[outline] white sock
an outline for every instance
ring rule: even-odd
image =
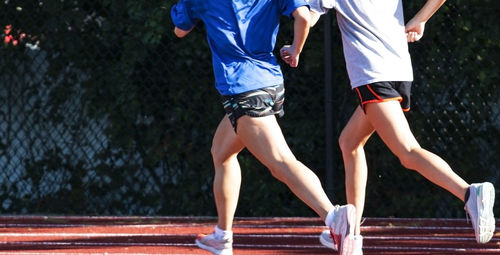
[[[224,239],[232,238],[233,232],[229,230],[224,230],[220,229],[216,224],[215,228],[214,233],[215,238],[219,240]]]
[[[333,210],[330,210],[325,218],[325,223],[327,227],[330,227],[334,220],[335,216],[335,208],[331,209]]]

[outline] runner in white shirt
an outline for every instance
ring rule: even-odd
[[[354,242],[354,250],[352,254],[362,255],[362,240],[360,225],[364,206],[367,177],[367,167],[364,146],[373,133],[376,132],[393,153],[398,157],[404,167],[415,170],[432,182],[450,192],[465,203],[465,208],[471,219],[477,242],[485,243],[491,240],[495,229],[495,221],[493,209],[495,191],[492,184],[488,182],[470,185],[454,172],[442,158],[420,147],[410,129],[404,111],[410,110],[410,91],[413,78],[411,62],[407,43],[419,40],[423,35],[425,24],[446,0],[428,0],[414,17],[405,25],[401,0],[309,0],[315,23],[321,14],[335,9],[338,23],[342,36],[345,61],[352,88],[359,97],[360,103],[340,135],[339,142],[342,152],[346,175],[346,190],[347,202],[356,206],[356,225],[354,231],[355,235],[344,240]],[[340,245],[326,230],[320,236],[321,243],[329,247],[334,248]],[[281,51],[282,60],[288,61],[288,46],[284,46]]]

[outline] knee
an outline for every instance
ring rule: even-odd
[[[405,153],[405,154],[399,156],[399,160],[402,166],[406,168],[406,169],[410,169],[410,170],[412,169],[411,158],[409,157],[409,153]]]
[[[228,158],[228,157],[224,155],[223,150],[222,151],[219,147],[215,146],[212,144],[210,152],[211,152],[212,159],[215,166],[219,166],[223,164]]]
[[[278,160],[268,166],[268,168],[272,176],[277,179],[283,182],[286,182],[286,177],[288,176],[287,172],[291,170],[293,165],[298,163],[296,159],[294,158],[285,158]]]
[[[282,175],[282,174],[285,170],[287,165],[286,161],[279,160],[279,161],[272,162],[272,163],[267,166],[272,176],[278,179],[280,179]]]
[[[217,168],[224,165],[231,164],[232,164],[238,161],[237,157],[239,153],[243,148],[244,147],[234,146],[221,146],[213,143],[210,150],[214,166]]]
[[[338,143],[340,148],[343,154],[355,154],[358,150],[363,148],[364,144],[362,142],[354,141],[352,138],[348,136],[343,133],[341,133],[340,138],[339,136]]]
[[[398,153],[398,158],[402,166],[406,168],[411,170],[415,170],[415,163],[417,159],[416,159],[415,155],[417,152],[418,148],[409,148],[409,149]]]
[[[220,161],[218,150],[212,143],[211,149],[210,150],[213,161],[213,162],[216,166],[218,161],[219,162]]]
[[[283,178],[284,174],[283,176],[283,170],[281,169],[276,168],[272,167],[274,168],[268,168],[272,176],[276,179],[283,182],[284,179]]]

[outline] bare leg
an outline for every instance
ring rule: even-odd
[[[399,159],[405,168],[416,170],[423,176],[437,185],[447,190],[463,201],[465,196],[466,191],[469,186],[462,178],[457,175],[445,161],[436,155],[420,147],[410,129],[409,125],[398,101],[387,101],[389,102],[367,104],[366,109],[367,114],[366,116],[381,138],[389,148]]]
[[[213,188],[218,217],[218,227],[223,230],[231,230],[234,217],[238,201],[241,182],[241,170],[237,158],[238,153],[244,148],[243,145],[237,136],[227,116],[224,116],[218,127],[214,136],[211,151],[215,170],[215,174]]]
[[[323,189],[320,181],[316,174],[296,159],[287,144],[276,120],[275,116],[270,116],[255,118],[244,116],[238,120],[238,136],[249,151],[262,163],[269,168],[274,177],[286,184],[290,188],[292,192],[311,208],[324,220],[326,216],[333,206]]]
[[[356,208],[356,218],[354,232],[355,236],[360,234],[360,224],[364,208],[368,168],[367,167],[364,146],[373,133],[374,129],[367,119],[362,109],[358,107],[351,117],[349,121],[344,128],[339,138],[339,143],[342,153],[344,163],[346,179],[345,179],[347,202],[354,205]]]

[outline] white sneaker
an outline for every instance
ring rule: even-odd
[[[338,251],[338,246],[334,242],[330,231],[328,230],[323,230],[319,237],[320,241],[320,243],[324,246],[333,250]],[[363,237],[360,235],[356,235],[347,238],[353,238],[353,245],[354,243],[353,249],[351,254],[354,255],[361,255],[363,254],[362,250],[363,244]]]
[[[333,243],[337,245],[340,255],[349,255],[353,254],[354,243],[354,239],[352,237],[354,234],[354,229],[356,212],[354,206],[350,204],[342,206],[335,206],[334,219],[331,225],[329,226],[333,241]],[[350,236],[352,238],[346,238]]]
[[[195,242],[198,246],[199,247],[208,251],[212,252],[212,254],[217,255],[231,255],[233,254],[232,249],[232,240],[231,238],[218,240],[216,239],[214,234],[213,233],[209,235],[199,234]]]
[[[332,249],[336,251],[338,251],[338,247],[337,244],[334,243],[330,230],[325,230],[320,234],[319,239],[321,244],[326,247]]]
[[[469,191],[469,197],[465,205],[465,209],[471,220],[475,233],[476,241],[479,243],[486,243],[490,241],[494,233],[495,229],[495,220],[493,212],[493,208],[495,197],[495,190],[493,185],[487,181],[483,183],[475,184],[471,184]]]

